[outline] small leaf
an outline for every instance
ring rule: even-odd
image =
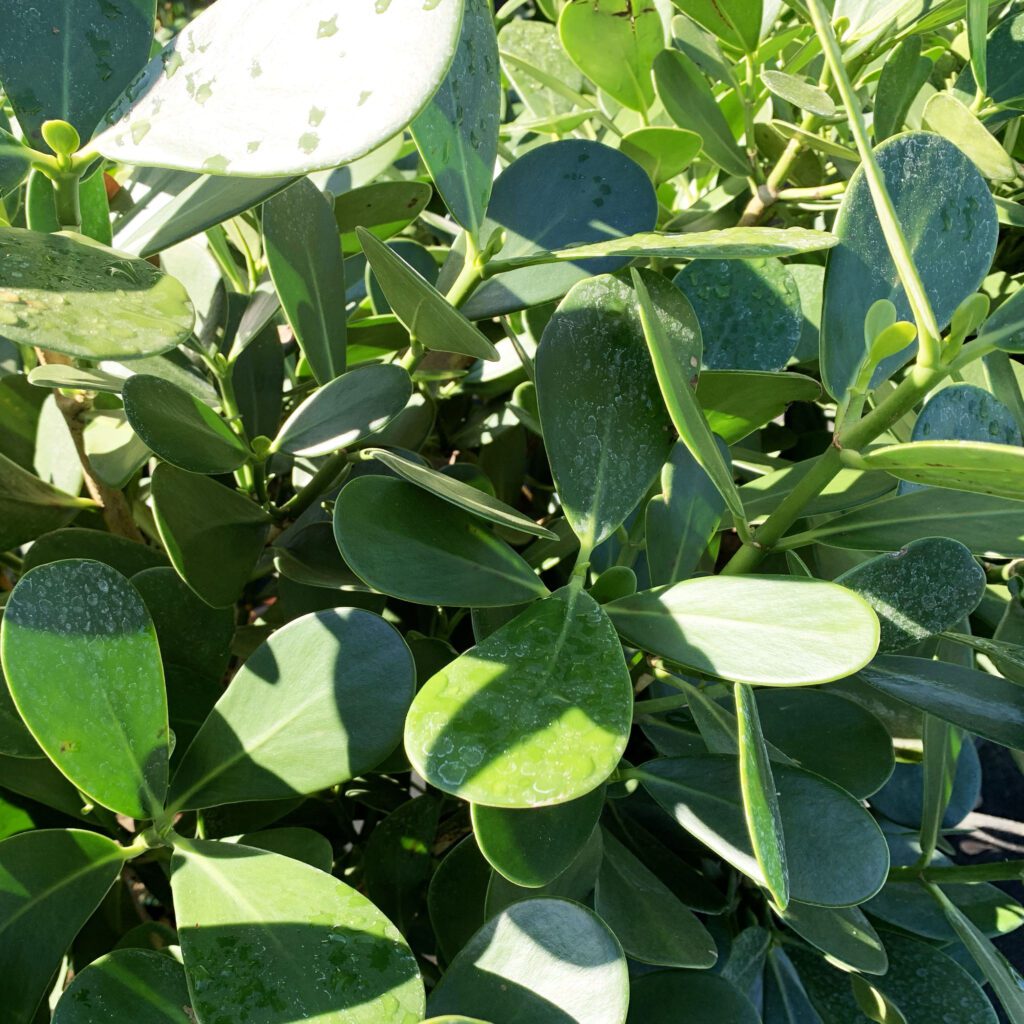
[[[206,477],[188,473],[163,462],[154,470],[151,481],[154,519],[161,539],[173,566],[181,577],[202,600],[214,607],[223,607],[234,603],[248,580],[266,540],[270,519],[256,504],[241,494]]]
[[[337,228],[329,204],[320,191],[308,180],[300,180],[264,203],[262,224],[267,263],[280,301],[302,351],[319,383],[325,385],[344,371],[346,358],[346,321],[344,265],[339,247]]]
[[[971,69],[979,90],[983,95],[987,90],[987,41],[989,6],[984,0],[967,0],[967,29],[970,53]]]
[[[397,631],[377,615],[358,609],[337,609],[303,615],[276,632],[249,657],[196,735],[174,776],[170,799],[177,809],[201,808],[244,800],[268,800],[325,789],[374,768],[397,746],[415,683],[411,654]]]
[[[95,507],[91,500],[64,493],[23,468],[0,452],[0,549],[9,550],[66,525],[84,508]]]
[[[386,427],[407,405],[412,392],[411,380],[405,370],[396,365],[369,365],[343,374],[317,390],[298,406],[284,422],[270,450],[305,456],[317,456],[352,447]]]
[[[951,141],[970,158],[984,177],[991,181],[1012,181],[1018,176],[1015,162],[999,142],[971,110],[951,94],[939,92],[930,98],[921,115],[925,126]]]
[[[366,475],[347,482],[334,505],[334,534],[346,564],[369,586],[396,597],[423,604],[466,605],[473,607],[496,607],[525,602],[549,592],[523,558],[481,524],[476,514],[453,508],[452,504],[407,481]]]
[[[440,790],[486,806],[516,808],[539,807],[567,802],[594,790],[612,773],[625,747],[631,722],[632,694],[621,648],[606,614],[586,593],[565,588],[534,604],[432,677],[418,692],[406,722],[405,749],[417,772]]]
[[[861,597],[835,584],[805,578],[770,576],[721,576],[695,579],[646,591],[610,603],[606,608],[618,631],[632,643],[687,668],[726,679],[761,685],[793,686],[827,682],[850,675],[868,663],[877,649],[879,629],[875,614]]]
[[[50,759],[78,787],[99,803],[132,818],[154,818],[161,807],[167,786],[168,742],[167,705],[156,633],[142,598],[120,574],[99,562],[67,559],[35,568],[22,577],[6,605],[0,637],[5,675],[19,712]]]
[[[16,228],[0,227],[0,335],[18,344],[41,345],[50,350],[90,361],[105,359],[132,360],[170,350],[190,336],[195,318],[193,307],[181,283],[146,262],[79,236],[64,234],[43,234]]]
[[[247,448],[227,424],[206,405],[175,384],[147,374],[135,374],[125,382],[122,393],[127,419],[135,432],[151,451],[176,467],[195,473],[217,475],[231,472],[244,464],[249,456]]]
[[[334,217],[341,234],[342,250],[346,257],[361,252],[361,247],[356,229],[361,227],[380,240],[385,240],[397,234],[414,221],[427,206],[433,194],[431,186],[422,180],[374,182],[340,193],[334,201]]]
[[[65,829],[29,831],[0,842],[0,961],[5,975],[4,1012],[10,1024],[31,1024],[68,947],[116,880],[124,860],[120,846],[96,832]]]
[[[689,17],[693,19],[723,41],[751,53],[757,48],[761,32],[763,8],[763,0],[737,0],[725,6],[715,0],[680,0],[676,5]]]
[[[316,0],[292,2],[285,24],[274,0],[240,0],[207,10],[185,26],[129,87],[105,117],[110,126],[92,142],[95,149],[118,162],[257,176],[296,174],[347,163],[371,151],[411,122],[443,80],[456,48],[462,12],[459,0],[441,0],[430,8],[398,2],[378,12],[370,2],[333,9]],[[267,48],[273,48],[276,59],[266,60]]]
[[[409,332],[411,339],[418,342],[426,349],[457,353],[487,360],[497,360],[497,353],[490,341],[456,309],[452,306],[436,288],[424,279],[396,253],[362,228],[356,228],[358,237],[379,284],[396,315]]]
[[[836,107],[828,93],[806,80],[784,72],[765,69],[760,72],[761,80],[771,93],[809,113],[825,118],[833,118],[836,114]]]
[[[581,905],[562,899],[541,898],[519,901],[485,924],[456,957],[430,995],[429,1006],[431,1014],[466,1013],[503,1021],[528,1020],[533,1024],[566,1024],[570,1021],[591,1024],[622,1024],[630,994],[626,963],[620,945],[598,916]]]
[[[674,177],[689,166],[698,155],[702,145],[701,137],[695,132],[669,127],[649,126],[630,131],[621,141],[620,150],[647,170],[656,186]]]
[[[302,862],[327,873],[331,872],[334,860],[333,850],[330,841],[320,833],[304,827],[279,827],[247,833],[238,837],[237,841],[240,845],[280,854]]]
[[[700,375],[697,385],[697,398],[713,431],[729,445],[734,444],[782,414],[792,402],[812,402],[821,395],[820,385],[810,377],[795,373],[774,373],[732,370],[705,370]]]
[[[415,958],[395,927],[362,895],[330,875],[288,857],[235,844],[177,838],[170,879],[179,921],[178,931],[196,1018],[234,1024],[290,1024],[297,1019],[316,1019],[323,1024],[402,1024],[424,1016],[424,992]]]
[[[912,103],[930,75],[933,65],[929,58],[922,56],[922,40],[919,34],[909,34],[891,52],[883,65],[876,92],[873,126],[876,143],[880,143],[902,130]]]
[[[780,917],[782,921],[808,942],[824,953],[834,962],[850,970],[876,975],[886,973],[888,960],[883,942],[864,913],[856,907],[834,908],[819,907],[792,901]]]

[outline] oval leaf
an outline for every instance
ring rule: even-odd
[[[753,1005],[738,987],[725,978],[705,972],[689,971],[657,971],[635,979],[631,987],[630,1011],[626,1024],[674,1024],[684,1013],[687,1024],[758,1024],[760,1019]]]

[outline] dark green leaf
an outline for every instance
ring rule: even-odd
[[[630,1008],[627,1024],[673,1024],[683,1013],[688,1024],[758,1024],[759,1017],[753,1005],[740,989],[724,978],[707,972],[689,971],[660,971],[644,975],[632,982]]]
[[[863,912],[856,907],[836,908],[817,907],[793,901],[781,916],[782,921],[808,942],[830,957],[836,963],[852,970],[875,975],[884,973],[888,965],[888,958],[882,941]]]
[[[238,844],[279,854],[304,863],[330,874],[334,860],[331,844],[323,835],[311,829],[300,827],[279,827],[249,833],[238,836]]]
[[[41,480],[0,452],[0,549],[8,550],[66,525],[84,508],[93,507],[93,501],[67,494]]]
[[[376,238],[385,240],[395,235],[415,220],[427,206],[432,196],[432,188],[425,181],[379,181],[343,192],[334,201],[334,215],[341,237],[342,250],[347,256],[360,253],[361,245],[357,235],[357,228],[364,228]]]
[[[712,430],[728,444],[734,444],[782,414],[791,402],[813,402],[821,393],[820,385],[811,378],[795,373],[772,373],[749,371],[702,371],[697,384],[697,397]]]
[[[877,87],[873,123],[875,139],[878,144],[903,129],[908,112],[913,102],[932,70],[932,60],[922,56],[922,41],[920,35],[910,34],[895,47],[883,66]]]

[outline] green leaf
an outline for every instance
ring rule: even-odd
[[[976,554],[982,555],[990,553],[1011,557],[1024,557],[1024,523],[1021,518],[1021,506],[1017,501],[977,494],[945,490],[923,490],[890,498],[847,513],[814,530],[814,541],[842,548],[871,551],[892,550],[922,538],[940,536],[959,541]]]
[[[657,185],[674,177],[689,166],[698,155],[702,146],[701,137],[695,132],[672,127],[648,126],[631,131],[621,139],[620,150],[643,167]]]
[[[789,884],[785,842],[774,780],[753,690],[744,684],[735,684],[734,691],[738,731],[740,787],[748,834],[760,871],[775,902],[783,909],[789,904]]]
[[[982,972],[998,999],[1011,1024],[1021,1024],[1024,1020],[1024,979],[985,935],[952,903],[939,886],[932,883],[927,886],[945,914],[949,923]]]
[[[171,877],[181,945],[196,1018],[233,1024],[288,1024],[297,1020],[316,1019],[323,1024],[403,1024],[424,1015],[424,992],[415,958],[395,927],[364,896],[330,875],[287,857],[234,844],[177,838]]]
[[[166,696],[155,629],[141,597],[119,573],[99,562],[68,560],[37,567],[22,577],[6,605],[0,637],[5,675],[20,714],[47,755],[74,784],[99,803],[131,818],[155,818],[167,788],[168,728]]]
[[[930,133],[912,132],[887,140],[875,149],[876,157],[939,326],[944,328],[963,299],[976,291],[991,266],[997,234],[996,212],[988,187],[969,159],[949,141]],[[910,308],[886,244],[862,168],[856,170],[846,191],[834,229],[841,242],[831,253],[826,271],[821,340],[821,365],[825,387],[837,399],[844,397],[855,379],[865,354],[864,317],[878,298],[893,301],[900,320],[912,320]],[[883,362],[874,377],[875,384],[889,376],[914,353],[912,346]]]
[[[295,455],[317,456],[352,447],[386,427],[406,406],[412,393],[411,381],[405,370],[398,366],[374,364],[344,373],[317,390],[298,406],[285,421],[271,447],[271,452],[281,450]]]
[[[734,444],[782,414],[791,402],[812,402],[821,395],[820,385],[810,377],[795,373],[777,373],[731,370],[705,370],[700,375],[697,385],[697,397],[712,430],[728,444]]]
[[[566,53],[585,75],[617,102],[633,110],[645,111],[654,103],[655,95],[650,73],[651,64],[664,45],[664,31],[659,11],[653,7],[634,7],[631,0],[568,0],[558,20],[559,35]]]
[[[930,98],[922,113],[922,120],[926,127],[951,141],[968,156],[986,179],[997,182],[1014,180],[1018,175],[1017,166],[1012,158],[973,112],[952,94],[939,92]]]
[[[548,807],[517,809],[474,804],[471,809],[474,834],[480,851],[495,870],[517,886],[535,888],[547,885],[566,870],[579,854],[597,825],[604,803],[604,789],[599,787],[578,799]]]
[[[764,1020],[769,1024],[820,1024],[820,1019],[791,960],[781,948],[773,947],[767,954],[764,972]]]
[[[337,228],[328,200],[307,178],[297,182],[264,203],[262,224],[267,263],[278,295],[296,338],[318,382],[325,385],[344,371],[346,358],[346,315],[344,266],[339,245]]]
[[[453,507],[451,503],[405,481],[378,476],[363,476],[347,482],[334,505],[334,534],[346,564],[369,586],[393,596],[423,604],[466,605],[473,607],[496,607],[519,603],[547,594],[548,590],[521,556],[482,525],[476,515]]]
[[[330,841],[320,833],[308,828],[300,827],[279,827],[247,833],[238,837],[237,842],[242,845],[283,855],[307,864],[324,872],[330,873],[333,866],[334,856]]]
[[[364,229],[356,228],[357,235],[378,282],[396,315],[409,332],[410,338],[429,350],[452,352],[488,360],[497,360],[497,352],[485,336],[445,299],[437,289],[423,278],[396,253]]]
[[[962,543],[940,537],[917,540],[896,551],[880,555],[861,563],[836,578],[836,582],[862,595],[875,610],[881,625],[880,651],[895,651],[954,627],[974,610],[984,595],[986,583],[985,572]]]
[[[761,80],[771,93],[811,114],[825,118],[833,118],[836,114],[836,107],[828,93],[805,79],[780,71],[764,69],[760,74]]]
[[[397,234],[416,219],[428,205],[433,193],[431,186],[422,180],[376,182],[343,192],[334,199],[334,217],[341,234],[342,251],[347,256],[359,253],[362,248],[355,229],[362,226],[378,239],[385,240]]]
[[[963,491],[1019,500],[1024,499],[1024,449],[1004,444],[954,440],[934,440],[884,446],[868,452],[862,457],[866,468],[884,470],[901,480]]]
[[[380,617],[362,610],[342,608],[303,615],[273,634],[249,657],[192,741],[174,777],[169,801],[178,809],[199,808],[245,800],[269,800],[328,788],[376,767],[400,742],[404,718],[414,691],[414,671],[410,653],[398,632]]]
[[[5,0],[0,6],[0,14],[7,29],[0,50],[0,77],[22,129],[36,148],[43,147],[41,128],[44,121],[55,119],[71,122],[83,140],[87,140],[110,105],[147,61],[152,40],[156,5],[154,0],[46,0],[28,6],[14,0]]]
[[[876,92],[873,120],[873,126],[876,143],[880,143],[903,129],[910,107],[931,73],[933,65],[929,58],[922,56],[922,40],[920,35],[912,34],[902,40],[893,50],[883,65]]]
[[[442,0],[428,8],[398,2],[380,11],[365,3],[330,11],[316,0],[299,0],[291,5],[285,23],[274,0],[237,0],[206,11],[185,26],[130,86],[106,116],[109,126],[92,144],[98,152],[120,162],[255,176],[297,174],[351,162],[398,133],[416,117],[444,78],[456,49],[462,13],[460,0]]]
[[[489,276],[500,266],[503,271],[483,282],[460,308],[469,319],[476,320],[528,307],[563,296],[575,283],[596,274],[612,273],[622,268],[628,260],[603,252],[592,252],[585,256],[565,255],[565,265],[537,267],[529,265],[541,254],[584,243],[599,243],[654,229],[657,218],[657,200],[652,183],[641,166],[613,148],[590,140],[570,139],[539,146],[514,160],[496,179],[480,237],[488,240],[498,229],[505,231],[505,242],[489,264]],[[447,289],[462,266],[458,244],[442,276]],[[522,269],[511,269],[522,261]]]
[[[911,441],[944,440],[963,440],[1020,446],[1022,442],[1021,430],[1009,409],[988,391],[971,383],[948,384],[928,399],[915,422]],[[900,485],[900,494],[915,490],[917,486],[904,483]]]
[[[587,552],[611,535],[644,496],[666,459],[671,446],[670,424],[647,349],[637,293],[615,278],[603,275],[575,285],[546,324],[537,352],[536,367],[538,402],[548,455],[563,511]],[[699,336],[689,303],[663,278],[654,289],[657,318],[666,334],[676,342],[672,359],[693,370],[701,349]],[[628,404],[620,400],[625,393],[632,397]]]
[[[39,759],[45,756],[19,714],[11,696],[9,688],[2,672],[0,672],[0,754],[7,756],[28,759]]]
[[[567,802],[592,791],[612,773],[625,747],[631,723],[632,693],[619,642],[603,610],[585,592],[565,588],[534,604],[432,677],[418,692],[406,721],[405,744],[411,763],[424,778],[441,790],[485,806],[517,808],[540,807]]]
[[[0,244],[5,255],[0,264],[0,335],[19,344],[36,345],[77,358],[129,360],[158,354],[174,347],[191,336],[195,312],[182,285],[148,263],[80,236],[65,234],[53,235],[0,226]]]
[[[792,901],[780,917],[783,922],[809,943],[817,948],[837,964],[851,970],[874,975],[884,974],[888,966],[888,957],[881,939],[864,913],[856,907],[836,908],[819,907]]]
[[[490,3],[485,0],[466,0],[460,39],[448,74],[425,108],[412,124],[411,131],[430,176],[455,220],[471,232],[476,232],[483,220],[493,183],[493,171],[497,156],[501,95],[498,47]]]
[[[173,383],[148,374],[136,374],[125,381],[122,392],[126,416],[132,428],[149,449],[171,464],[190,472],[213,475],[229,473],[243,465],[250,456],[246,446],[224,421],[204,403]]]
[[[684,667],[725,679],[762,685],[793,686],[828,682],[851,674],[868,663],[877,649],[879,629],[875,614],[861,597],[835,584],[805,578],[770,576],[724,576],[694,579],[646,591],[610,603],[606,609],[619,632],[632,643]]]
[[[711,0],[675,0],[676,6],[688,16],[709,30],[720,39],[733,46],[738,46],[750,53],[757,49],[761,32],[763,0],[735,0],[727,5]]]
[[[1024,290],[1018,290],[1000,305],[988,318],[978,332],[979,337],[993,342],[997,348],[1007,352],[1024,352]]]
[[[688,1024],[759,1024],[759,1015],[746,995],[735,985],[723,977],[700,971],[658,971],[635,978],[631,987],[630,1011],[626,1024],[674,1024],[683,1013]]]
[[[223,607],[234,603],[244,587],[263,548],[270,523],[269,516],[243,495],[208,478],[186,472],[163,462],[154,470],[151,480],[154,519],[161,539],[173,566],[181,577],[202,600],[214,607]]]
[[[643,963],[680,968],[708,968],[714,965],[718,955],[714,940],[695,915],[683,905],[668,887],[624,846],[606,831],[603,837],[603,856],[594,895],[595,910],[616,935],[627,955]]]
[[[118,877],[123,861],[121,848],[111,840],[95,832],[65,829],[31,831],[0,842],[0,960],[5,978],[4,1012],[11,1024],[33,1024],[36,1011],[68,947]]]
[[[473,836],[469,835],[460,841],[444,855],[430,880],[427,897],[430,922],[436,938],[439,952],[446,963],[451,961],[459,951],[485,922],[485,900],[492,873],[491,867],[481,854]]]
[[[972,74],[982,95],[987,91],[987,41],[989,6],[987,0],[967,0],[967,27]]]
[[[90,500],[69,495],[41,480],[0,452],[0,549],[7,551],[66,525],[84,508],[91,508],[95,504]]]
[[[877,690],[995,742],[1013,748],[1024,746],[1024,691],[1015,684],[986,673],[956,665],[917,657],[881,655],[858,673],[858,678]]]
[[[630,991],[626,963],[619,944],[598,916],[584,907],[563,899],[540,898],[519,901],[485,924],[457,956],[431,994],[428,1006],[432,1014],[462,1013],[487,1016],[511,1024],[623,1024]]]
[[[1012,13],[1002,17],[987,39],[987,91],[989,99],[1011,107],[1017,107],[1024,96],[1024,77],[1021,64],[1022,26],[1022,14]],[[965,73],[970,94],[974,92],[974,82],[971,68],[966,68]]]
[[[794,767],[778,764],[774,768],[782,826],[787,839],[787,861],[792,899],[824,906],[851,906],[872,897],[883,885],[890,861],[882,835],[870,814],[849,794],[818,776]],[[685,829],[734,867],[761,885],[767,884],[751,848],[744,815],[738,766],[734,755],[705,755],[654,760],[633,771],[654,799]],[[849,849],[858,849],[856,860],[846,856]]]
[[[658,96],[672,120],[678,127],[699,134],[703,142],[704,155],[727,173],[743,177],[750,173],[749,163],[736,141],[725,117],[718,105],[707,80],[693,61],[682,52],[675,50],[663,50],[653,61],[653,72]]]
[[[498,35],[498,39],[503,71],[523,101],[526,109],[536,117],[550,117],[571,112],[577,105],[574,97],[584,90],[584,77],[571,61],[560,43],[555,25],[541,21],[514,18],[506,21]]]
[[[94,960],[85,970],[78,973],[60,998],[53,1017],[54,1024],[101,1024],[112,1019],[132,1020],[136,1024],[194,1024],[184,968],[170,954],[143,949],[120,949]]]
[[[684,348],[672,340],[680,335],[678,326],[671,336],[652,303],[646,284],[656,285],[658,289],[664,289],[664,280],[650,273],[645,279],[639,271],[632,270],[632,278],[639,305],[639,313],[644,337],[664,404],[683,444],[713,483],[738,522],[743,523],[744,510],[730,468],[720,449],[694,393],[693,382],[698,373],[694,363],[700,359],[695,353],[696,345],[692,343]],[[701,330],[688,303],[679,303],[679,320],[692,336],[701,338]]]

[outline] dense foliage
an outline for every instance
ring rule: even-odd
[[[1021,125],[1024,108],[1024,6],[994,0],[507,0],[495,14],[488,0],[0,0],[0,77],[5,97],[0,210],[0,1019],[6,1024],[414,1024],[423,1020],[501,1024],[978,1024],[1024,1021],[1024,982],[992,941],[1024,924],[1024,908],[993,882],[1021,877],[1022,862],[957,865],[951,835],[978,800],[978,740],[1024,751],[1024,452]]]

